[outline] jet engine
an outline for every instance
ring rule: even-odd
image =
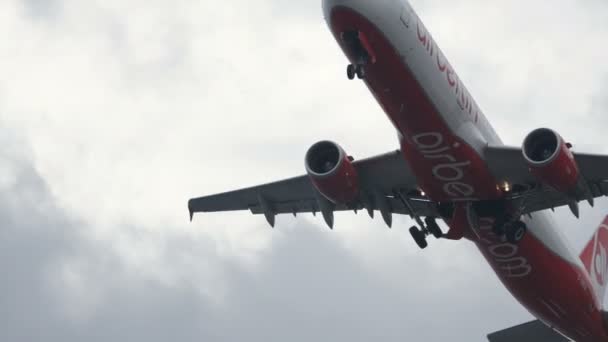
[[[558,134],[552,130],[545,128],[541,128],[533,131],[525,138],[522,149],[524,157],[533,175],[546,184],[563,193],[571,195],[576,195],[579,183],[580,175],[578,166],[570,149],[570,145],[564,142],[563,138]]]
[[[306,154],[305,161],[306,170],[315,188],[325,197],[334,204],[344,204],[349,203],[357,199],[359,192],[359,184],[356,170],[350,158],[340,146],[333,142],[329,141],[322,141],[313,145]]]

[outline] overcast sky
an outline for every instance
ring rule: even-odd
[[[505,290],[470,241],[431,241],[429,248],[420,252],[408,234],[409,219],[397,218],[392,230],[364,215],[337,214],[334,232],[313,216],[279,217],[275,230],[268,228],[263,217],[240,213],[198,215],[190,225],[185,204],[188,198],[303,174],[303,153],[317,140],[332,138],[358,158],[395,149],[398,145],[392,126],[361,82],[348,82],[344,71],[346,60],[324,23],[320,1],[257,0],[198,1],[130,0],[1,0],[0,9],[0,205],[0,340],[7,341],[347,341],[485,341],[485,334],[533,319]],[[531,129],[547,125],[557,130],[580,151],[608,153],[605,130],[608,124],[608,4],[604,1],[469,1],[411,0],[415,8],[505,142],[517,146]],[[584,205],[580,222],[563,210],[558,213],[562,228],[576,249],[581,249],[608,210],[608,202],[602,199],[593,211]]]

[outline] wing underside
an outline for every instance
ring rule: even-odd
[[[418,188],[417,181],[399,150],[353,162],[359,176],[361,190],[358,200],[348,204],[330,204],[313,186],[308,176],[304,175],[271,183],[209,196],[190,199],[188,206],[191,216],[197,212],[209,212],[243,210],[248,210],[255,214],[264,214],[269,223],[273,226],[276,214],[322,213],[328,225],[333,226],[333,211],[366,210],[373,216],[374,211],[379,211],[386,223],[390,226],[392,221],[391,214],[404,214],[416,217],[443,217],[439,204],[428,199]],[[595,197],[608,196],[608,156],[575,153],[574,155],[588,188],[588,196],[574,199],[543,184],[533,177],[519,148],[500,146],[488,146],[484,151],[484,157],[490,170],[500,184],[506,182],[512,185],[512,190],[501,200],[517,210],[523,215],[567,205],[572,207],[582,200],[587,200],[592,204]],[[486,202],[482,198],[477,202]]]
[[[306,175],[257,186],[219,194],[191,199],[188,204],[190,215],[197,212],[209,212],[243,210],[248,210],[255,214],[264,214],[271,225],[274,225],[274,218],[276,214],[322,213],[330,227],[333,223],[333,211],[366,210],[372,215],[374,211],[379,211],[386,222],[390,227],[392,221],[391,214],[402,214],[424,216],[438,216],[436,204],[421,194],[417,187],[416,180],[399,151],[395,151],[374,157],[353,162],[359,177],[361,190],[358,200],[348,204],[336,204],[330,203],[318,193]]]
[[[579,167],[588,190],[586,195],[575,199],[550,187],[540,183],[531,173],[520,148],[503,146],[488,146],[484,152],[484,157],[489,168],[499,182],[511,184],[513,191],[506,199],[516,207],[522,209],[521,214],[529,214],[539,211],[569,205],[576,205],[579,201],[586,200],[593,204],[593,199],[604,196],[608,196],[608,156],[578,153],[573,154]]]

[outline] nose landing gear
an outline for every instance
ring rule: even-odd
[[[341,34],[341,38],[345,45],[346,45],[350,55],[354,58],[356,62],[347,66],[347,77],[351,80],[355,78],[355,76],[359,79],[364,79],[366,75],[366,66],[374,63],[375,59],[373,56],[369,43],[361,32],[354,30],[352,31],[346,31]]]
[[[365,65],[361,64],[349,64],[347,67],[347,76],[349,80],[353,80],[356,75],[358,79],[364,79],[365,77]]]

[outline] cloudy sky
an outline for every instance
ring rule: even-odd
[[[304,152],[315,141],[331,137],[358,158],[397,148],[393,129],[361,82],[347,82],[344,72],[345,60],[323,21],[320,1],[257,0],[198,1],[131,0],[1,0],[0,9],[0,243],[0,340],[7,341],[244,341],[366,341],[443,340],[485,341],[484,334],[532,319],[507,293],[470,242],[432,241],[429,249],[420,252],[408,235],[409,219],[399,218],[391,231],[378,219],[338,213],[334,232],[313,216],[281,217],[272,231],[261,217],[240,213],[198,215],[190,225],[185,202],[192,197],[302,174]],[[527,132],[542,125],[556,129],[580,151],[607,153],[608,94],[608,2],[567,0],[547,1],[412,0],[414,6],[505,142],[518,146]],[[579,250],[608,210],[608,201],[602,200],[595,209],[583,208],[584,219],[577,221],[566,211],[558,212],[562,230]]]

